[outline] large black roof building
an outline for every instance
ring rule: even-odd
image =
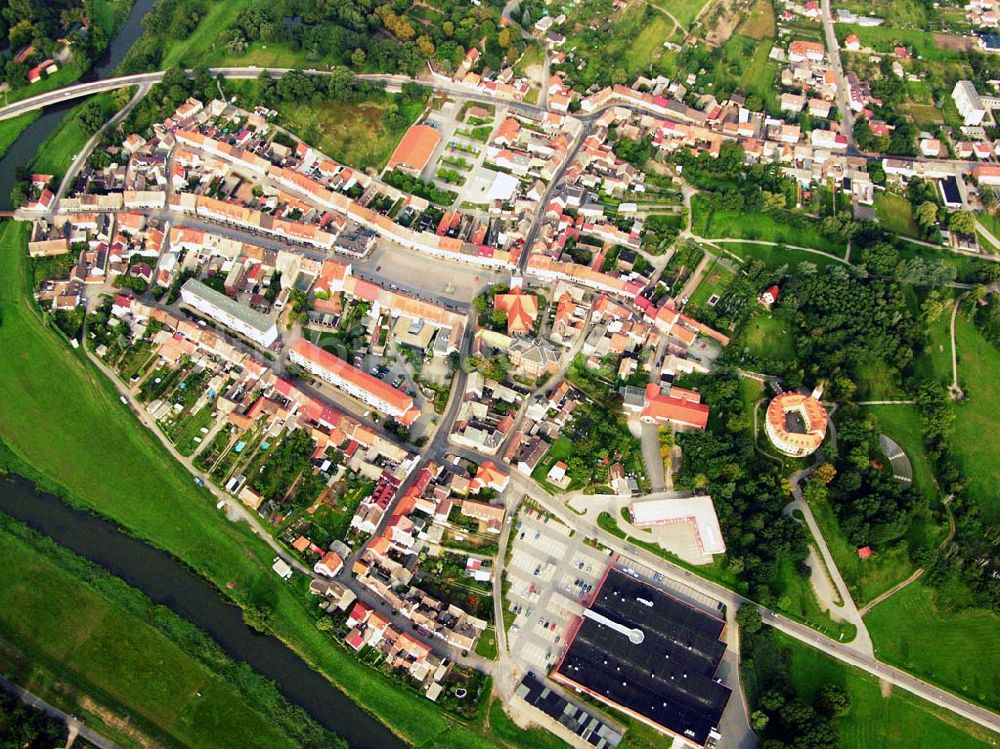
[[[552,675],[552,679],[581,690],[669,734],[679,736],[694,744],[705,746],[717,737],[717,728],[731,693],[730,689],[716,680],[716,672],[726,649],[722,637],[726,624],[723,618],[698,609],[667,593],[612,568],[585,615],[563,658]]]

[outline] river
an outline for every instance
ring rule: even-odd
[[[114,524],[90,513],[72,508],[54,495],[39,491],[26,479],[14,476],[8,481],[0,481],[0,510],[102,567],[144,593],[155,603],[164,605],[203,629],[232,657],[245,662],[259,673],[273,680],[287,699],[305,709],[318,723],[346,739],[352,749],[403,749],[406,745],[379,722],[364,712],[345,695],[276,638],[260,634],[244,623],[240,609],[224,600],[219,592],[168,554],[119,531]]]
[[[81,102],[77,100],[53,106],[46,109],[41,117],[25,129],[0,160],[0,205],[4,211],[10,208],[10,196],[15,183],[15,171],[17,167],[27,165],[32,159],[40,146],[71,108]],[[124,25],[95,64],[80,80],[84,82],[111,77],[134,42],[142,33],[141,21],[157,0],[136,0]]]

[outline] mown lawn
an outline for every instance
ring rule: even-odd
[[[45,486],[61,493],[77,506],[92,509],[118,523],[123,529],[172,553],[240,604],[270,610],[272,631],[355,700],[360,707],[376,715],[412,744],[475,749],[495,746],[480,723],[460,723],[422,697],[365,666],[317,627],[302,598],[269,571],[274,552],[245,526],[227,523],[208,491],[195,486],[190,475],[173,460],[120,402],[112,385],[43,325],[25,297],[27,223],[9,222],[0,227],[0,394],[0,438]],[[532,746],[525,733],[511,745]]]
[[[44,668],[116,713],[119,707],[136,719],[138,729],[160,742],[165,735],[171,743],[193,746],[251,746],[292,747],[296,744],[271,723],[271,719],[243,702],[238,690],[180,648],[157,629],[87,587],[35,549],[7,531],[0,528],[0,563],[6,571],[0,577],[0,638],[39,668]],[[73,712],[77,706],[59,698],[67,689],[56,689],[49,679],[33,680],[30,674],[22,686],[57,701]]]
[[[36,173],[50,174],[55,176],[54,182],[56,186],[72,164],[75,156],[82,150],[92,135],[82,127],[78,115],[84,105],[80,104],[60,121],[58,125],[43,142],[31,164],[31,170]],[[92,97],[101,107],[106,117],[110,118],[114,112],[113,96],[114,92],[105,92]]]
[[[910,459],[914,476],[914,486],[924,494],[931,506],[939,506],[941,497],[934,478],[933,467],[927,454],[922,434],[922,427],[918,407],[914,405],[881,405],[863,407],[866,413],[871,413],[878,420],[881,431],[901,446]]]
[[[769,269],[777,269],[787,265],[790,270],[795,270],[800,263],[806,262],[814,265],[821,270],[831,265],[843,265],[843,263],[821,254],[784,247],[743,243],[726,243],[719,246],[744,260],[756,260],[761,262]]]
[[[735,278],[735,274],[725,266],[715,260],[706,270],[700,283],[691,296],[689,303],[693,306],[708,306],[709,299],[714,295],[720,298]]]
[[[893,689],[886,697],[882,692],[878,680],[862,671],[835,661],[818,650],[776,632],[777,641],[790,653],[789,672],[797,693],[808,701],[826,684],[833,683],[843,687],[851,697],[851,711],[836,722],[841,746],[845,749],[882,749],[886,747],[905,747],[909,749],[984,749],[992,744],[992,735],[984,729],[945,710],[932,705],[903,690]]]
[[[879,358],[875,357],[855,363],[855,370],[857,390],[857,400],[876,400],[907,399],[891,369]]]
[[[995,710],[1000,706],[1000,617],[988,610],[959,607],[970,598],[959,586],[946,586],[941,593],[917,581],[874,608],[865,618],[879,658]],[[939,604],[943,595],[948,603],[948,609]]]

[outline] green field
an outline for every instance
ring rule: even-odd
[[[389,94],[376,94],[366,101],[350,103],[326,99],[316,102],[306,102],[279,106],[279,121],[287,129],[335,160],[358,169],[381,169],[409,126],[419,117],[425,105],[419,101],[403,101],[402,97]],[[238,92],[239,99],[247,106],[256,100],[257,81],[229,81],[226,86]],[[397,107],[402,116],[399,124],[388,124],[386,115]]]
[[[30,667],[5,665],[3,671],[16,677],[23,686],[75,712],[94,701],[101,704],[97,714],[131,716],[135,724],[124,731],[152,738],[157,742],[193,746],[297,746],[270,719],[244,702],[239,689],[196,659],[155,628],[89,587],[60,564],[4,527],[0,529],[0,562],[6,570],[0,578],[0,640],[17,653],[14,659],[30,661]]]
[[[776,32],[776,27],[774,7],[768,0],[756,0],[747,17],[737,29],[737,34],[758,40],[773,38]]]
[[[892,26],[867,27],[845,24],[836,24],[836,33],[842,45],[845,37],[853,33],[857,35],[861,42],[862,47],[869,47],[878,52],[892,52],[895,45],[904,45],[910,48],[914,54],[926,60],[933,61],[960,60],[963,56],[958,50],[950,50],[937,43],[933,34],[927,33],[921,29],[904,29]]]
[[[872,557],[863,560],[859,558],[856,547],[850,543],[841,530],[832,508],[827,501],[811,501],[810,506],[837,567],[843,577],[856,604],[860,607],[909,577],[916,569],[909,557],[909,547],[906,542],[884,550],[878,550]]]
[[[728,243],[718,245],[727,252],[737,256],[745,261],[754,260],[761,262],[770,270],[778,269],[786,265],[792,271],[801,263],[806,262],[814,265],[821,270],[831,265],[842,265],[844,264],[827,256],[819,253],[779,246],[751,244],[742,242]]]
[[[968,495],[980,503],[986,516],[996,520],[1000,515],[1000,443],[994,438],[983,439],[987,435],[994,435],[1000,410],[1000,391],[996,378],[1000,368],[1000,352],[983,337],[972,323],[960,315],[956,322],[956,335],[959,382],[965,393],[965,399],[955,404],[956,416],[955,432],[952,442],[953,450],[961,468],[969,480]]]
[[[671,0],[669,3],[664,0],[655,0],[649,4],[659,6],[668,11],[683,27],[689,27],[691,23],[706,4],[708,0]]]
[[[58,125],[43,142],[31,164],[31,171],[38,173],[55,175],[54,183],[57,185],[72,163],[75,156],[83,150],[91,135],[82,126],[77,115],[83,105],[79,105],[60,121]],[[97,94],[92,97],[101,107],[106,117],[110,117],[114,112],[114,91]]]
[[[274,552],[245,526],[227,523],[208,491],[195,486],[189,474],[173,460],[120,402],[113,386],[45,326],[25,297],[27,224],[10,222],[0,228],[0,352],[0,437],[22,463],[32,466],[35,478],[81,507],[91,508],[115,521],[127,531],[170,552],[244,607],[250,606],[269,617],[271,630],[334,683],[342,687],[362,708],[378,716],[412,744],[475,749],[495,746],[481,723],[459,722],[418,694],[363,665],[351,653],[315,627],[313,614],[297,591],[283,583],[269,571]],[[531,746],[525,734],[519,734],[523,746]],[[58,428],[53,428],[53,414],[59,414]]]
[[[884,227],[892,233],[915,238],[921,238],[919,227],[914,219],[911,203],[904,197],[890,192],[881,192],[876,196],[875,205],[876,215]]]
[[[777,645],[785,654],[754,650],[748,668],[743,669],[751,704],[756,704],[754,682],[765,675],[775,660],[787,658],[788,673],[797,695],[809,703],[822,686],[832,683],[841,686],[851,697],[851,708],[848,714],[836,721],[841,747],[845,749],[882,749],[889,747],[912,749],[981,749],[992,746],[993,735],[984,729],[945,710],[934,706],[902,690],[896,689],[883,693],[878,680],[862,671],[837,662],[819,651],[779,633],[772,633]]]
[[[696,195],[692,202],[693,217],[692,228],[694,234],[707,238],[742,239],[758,240],[818,249],[839,256],[843,255],[844,247],[821,234],[813,221],[803,226],[796,226],[778,221],[773,215],[759,213],[749,214],[744,212],[710,207],[702,195]]]
[[[893,373],[880,358],[872,358],[855,364],[855,369],[857,389],[857,400],[875,400],[906,399],[905,394]]]
[[[795,359],[796,346],[791,324],[783,320],[777,319],[767,313],[756,316],[749,322],[744,330],[740,345],[748,347],[752,355],[762,360],[770,360],[791,361]]]
[[[873,609],[865,618],[879,658],[993,709],[1000,707],[1000,616],[982,609],[959,609],[950,599],[964,596],[962,589],[952,591],[950,585],[939,593],[917,581]],[[949,609],[939,605],[938,600],[943,594],[949,598]]]
[[[674,22],[663,13],[650,14],[647,22],[639,30],[632,43],[626,49],[624,55],[624,61],[626,69],[639,71],[645,69],[649,62],[659,56],[662,51],[663,42],[669,39],[675,27]],[[675,13],[676,8],[671,8],[671,13]]]
[[[759,44],[746,66],[740,81],[740,87],[749,95],[755,94],[761,97],[769,111],[775,112],[779,110],[775,82],[779,64],[769,60],[770,42]]]
[[[159,67],[164,70],[176,65],[190,66],[203,62],[204,55],[213,47],[221,31],[230,27],[250,4],[247,0],[229,0],[229,2],[219,2],[209,3],[205,15],[191,34],[185,38],[171,42]]]
[[[922,433],[922,426],[917,405],[880,405],[864,407],[865,412],[873,414],[878,421],[882,432],[890,437],[903,448],[911,462],[914,476],[914,486],[926,496],[931,507],[940,506],[940,494],[935,481],[931,462],[927,455]]]

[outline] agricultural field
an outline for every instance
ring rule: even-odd
[[[986,610],[970,607],[969,595],[960,584],[950,584],[935,590],[917,581],[877,606],[865,617],[878,657],[963,696],[993,709],[1000,707],[1000,617]]]

